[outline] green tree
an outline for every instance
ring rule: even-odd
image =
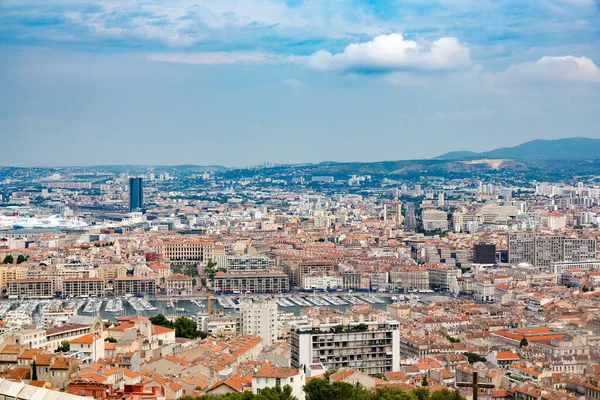
[[[198,331],[196,322],[188,318],[184,317],[179,317],[174,321],[175,336],[178,337],[186,338],[190,339],[194,339],[201,335],[199,331]]]
[[[424,374],[421,381],[421,386],[425,387],[429,386],[427,374]]]
[[[27,260],[25,256],[23,254],[19,254],[16,261],[16,264],[20,264],[26,261]]]
[[[172,322],[165,317],[161,312],[157,315],[149,318],[150,322],[154,325],[172,328],[174,327]]]
[[[263,388],[257,395],[253,396],[257,400],[297,400],[295,396],[292,395],[292,390],[291,386],[287,385],[286,384],[283,388],[278,385],[274,387]]]
[[[66,352],[70,351],[70,342],[67,340],[63,340],[57,349],[56,352]]]
[[[476,362],[485,362],[486,360],[486,358],[475,353],[471,352],[464,352],[463,355],[464,355],[468,358],[468,362],[471,364],[473,364]]]
[[[108,337],[104,340],[107,342],[112,343],[116,343],[117,341],[118,340],[112,337]]]
[[[520,347],[524,347],[528,346],[528,342],[526,338],[524,336],[521,340],[519,345]]]
[[[306,398],[306,400],[332,400],[349,399],[353,398],[355,390],[355,386],[344,382],[336,381],[331,384],[325,379],[319,377],[308,382],[304,387]]]
[[[198,276],[198,269],[196,264],[192,264],[190,265],[186,265],[184,271],[185,271],[185,275],[192,277]]]
[[[174,274],[181,274],[183,271],[183,266],[181,265],[173,265],[171,269]]]
[[[463,400],[462,396],[458,390],[454,390],[452,391],[448,389],[444,388],[444,389],[436,391],[430,394],[430,400]]]
[[[4,259],[2,263],[5,264],[12,264],[14,263],[14,259],[12,255],[7,255]]]
[[[383,387],[379,389],[372,395],[369,397],[373,400],[417,400],[417,396],[412,392],[406,392],[396,388]]]

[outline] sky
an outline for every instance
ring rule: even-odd
[[[13,166],[127,164],[168,165],[182,164],[248,166],[264,162],[289,163],[332,161],[369,161],[430,158],[454,150],[483,151],[533,140],[581,136],[600,138],[600,0],[118,0],[0,0],[0,144],[4,151],[0,165]]]

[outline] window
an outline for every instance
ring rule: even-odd
[[[281,380],[280,378],[276,378],[276,385],[279,386],[281,385]]]

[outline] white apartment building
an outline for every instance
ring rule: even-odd
[[[277,313],[277,304],[275,300],[267,300],[250,303],[239,304],[239,318],[238,331],[242,333],[259,337],[263,340],[263,346],[269,346],[277,341],[278,328]]]
[[[321,289],[325,290],[329,288],[335,288],[343,286],[343,279],[341,275],[337,274],[324,274],[314,273],[316,274],[304,275],[302,278],[301,287],[304,289]]]
[[[372,321],[361,323],[350,323],[349,325],[321,324],[317,321],[312,321],[312,323],[294,326],[291,331],[291,366],[297,368],[306,365],[321,363],[328,369],[352,368],[367,374],[377,374],[398,370],[400,366],[400,334],[398,322],[391,320],[386,321]]]

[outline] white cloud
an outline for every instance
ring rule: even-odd
[[[308,61],[310,67],[319,70],[359,71],[382,71],[407,70],[444,71],[464,69],[471,65],[470,52],[468,48],[453,37],[443,37],[433,42],[427,47],[421,47],[417,42],[410,40],[405,40],[401,34],[394,33],[387,35],[381,35],[366,43],[354,43],[347,46],[342,53],[333,54],[325,50],[321,50],[311,55]]]
[[[505,77],[514,80],[520,80],[536,82],[558,81],[573,82],[600,82],[600,70],[592,60],[586,57],[563,56],[559,57],[545,56],[535,62],[523,63],[512,65],[505,72]]]
[[[282,55],[274,53],[260,52],[205,52],[201,53],[159,53],[147,54],[144,58],[148,60],[166,62],[205,65],[228,64],[245,63],[282,63],[295,62],[301,57],[286,55]]]
[[[294,89],[298,89],[303,88],[307,86],[304,82],[297,79],[291,78],[281,79],[281,83],[286,86]]]

